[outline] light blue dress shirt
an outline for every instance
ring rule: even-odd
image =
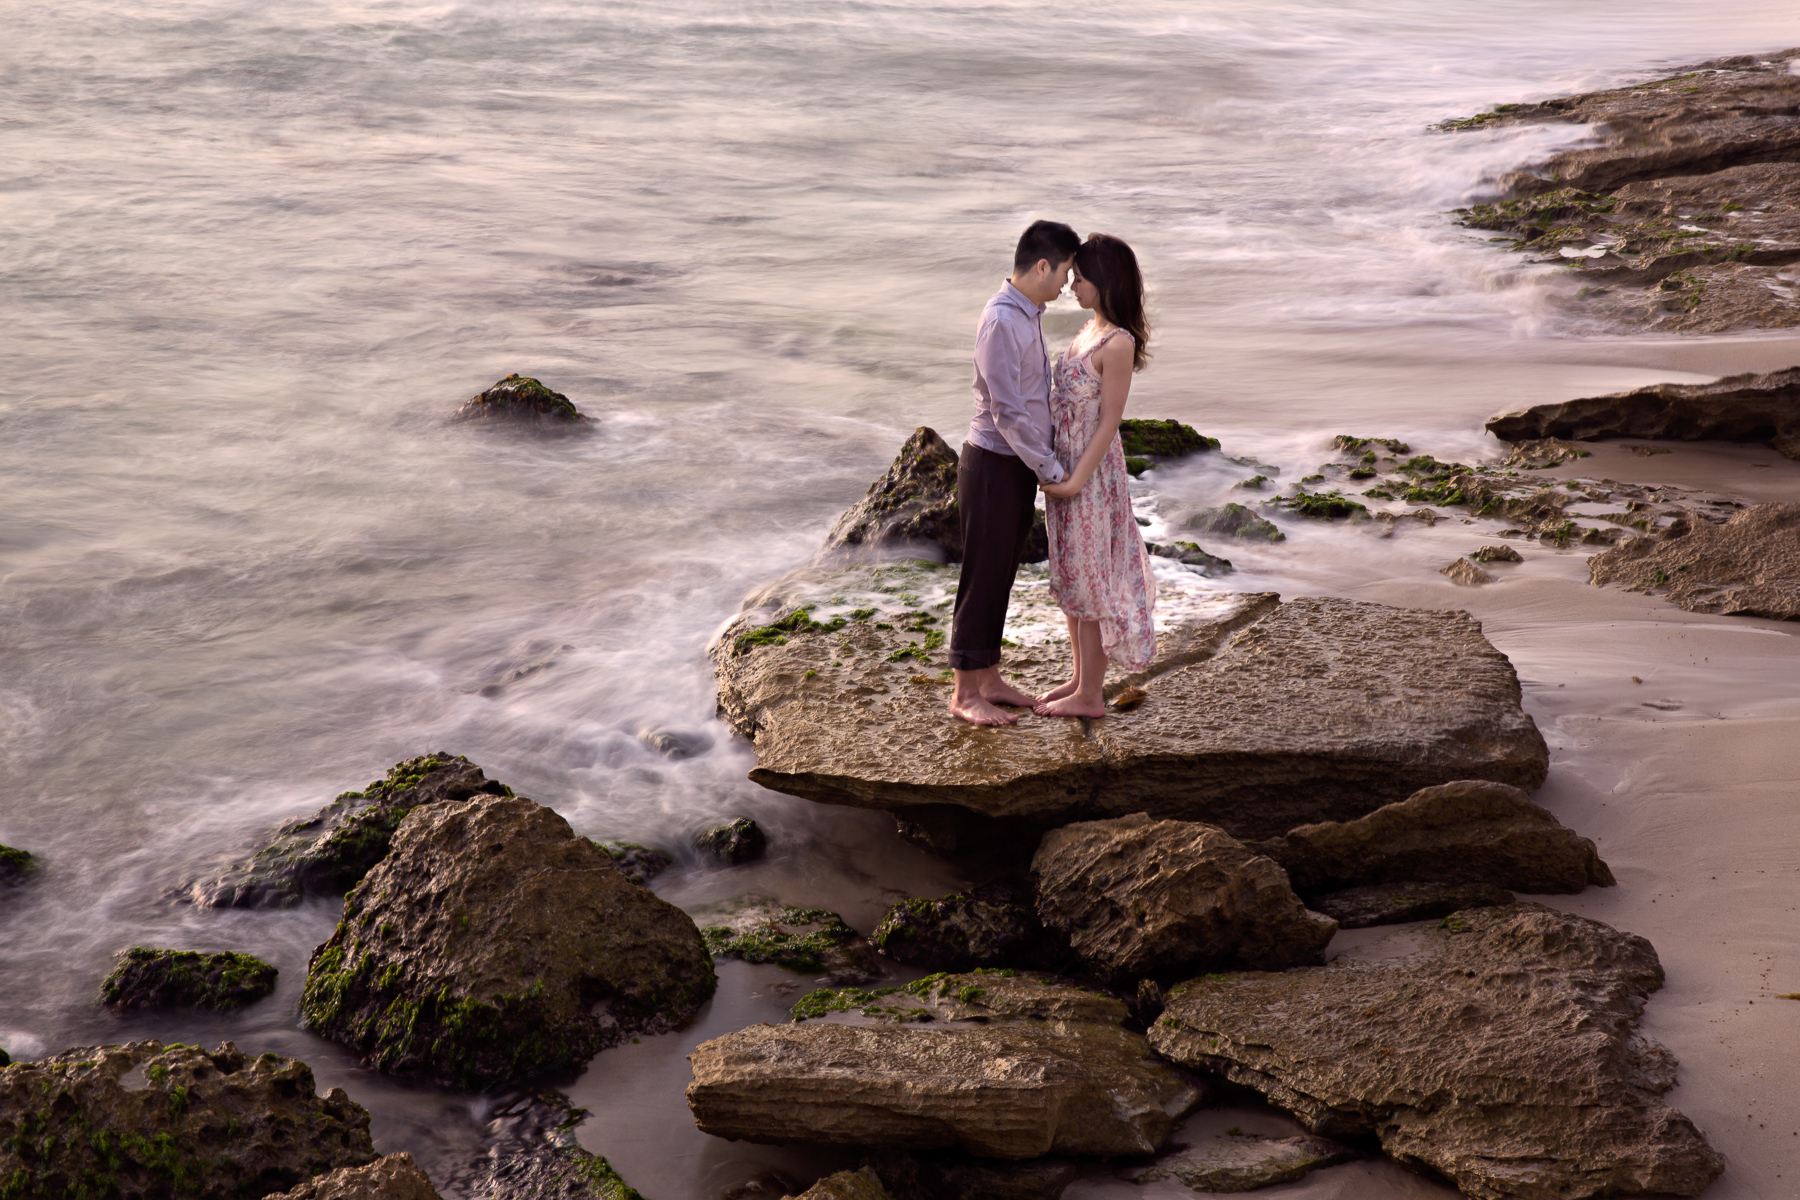
[[[968,441],[991,452],[1016,456],[1044,482],[1060,482],[1066,475],[1053,450],[1053,428],[1049,404],[1052,372],[1041,328],[1042,306],[1035,304],[1008,281],[990,300],[982,313],[976,340],[974,386],[977,410],[969,428]]]

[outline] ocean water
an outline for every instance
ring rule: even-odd
[[[1398,436],[1441,458],[1497,455],[1480,422],[1496,410],[1662,379],[1691,379],[1800,362],[1791,337],[1651,340],[1588,327],[1548,303],[1545,276],[1446,219],[1499,172],[1586,136],[1578,127],[1442,135],[1429,125],[1491,105],[1628,82],[1668,65],[1800,44],[1792,5],[1503,1],[1475,5],[1136,0],[1055,7],[1004,2],[584,3],[13,3],[0,59],[0,841],[38,854],[40,877],[0,900],[0,1046],[23,1058],[97,1041],[154,1036],[296,1053],[373,1110],[377,1145],[446,1164],[476,1139],[484,1100],[384,1081],[299,1027],[295,1007],[307,955],[336,921],[326,902],[280,913],[196,912],[169,891],[242,855],[264,831],[422,751],[458,751],[591,834],[681,847],[696,827],[742,812],[771,830],[770,859],[737,872],[710,871],[690,852],[657,889],[691,908],[749,890],[835,908],[865,930],[895,898],[956,887],[956,870],[903,844],[879,815],[815,807],[748,784],[751,754],[716,721],[704,644],[748,592],[801,562],[917,424],[961,441],[974,321],[1025,222],[1044,215],[1127,238],[1150,282],[1154,362],[1133,387],[1132,413],[1189,420],[1238,456],[1304,474],[1336,432]],[[594,1113],[581,1135],[653,1200],[715,1196],[768,1170],[800,1185],[835,1159],[707,1140],[684,1123],[685,1051],[697,1038],[783,1014],[792,980],[777,970],[726,965],[720,995],[695,1031],[606,1053],[573,1088]],[[250,950],[282,968],[278,994],[239,1017],[110,1016],[92,1001],[113,952],[136,943]],[[1361,595],[1433,572],[1468,536],[1455,525],[1382,538],[1294,524],[1283,547],[1244,552],[1226,587]],[[597,419],[587,435],[549,438],[448,424],[459,402],[512,371],[541,377]],[[1526,676],[1528,705],[1610,652],[1581,645],[1591,613],[1544,624],[1498,611],[1485,619]],[[1800,466],[1749,447],[1709,450],[1691,483],[1789,495]],[[1226,497],[1240,470],[1213,460],[1157,474],[1146,503],[1170,516]],[[1718,708],[1793,715],[1767,655],[1747,654],[1714,687]],[[1378,1164],[1327,1172],[1307,1195],[1442,1195],[1442,1189]],[[639,740],[656,728],[709,734],[711,752],[672,763]],[[1581,584],[1581,557],[1542,554],[1526,566],[1545,587]],[[1552,626],[1578,644],[1546,656],[1526,631]],[[1059,340],[1082,320],[1066,299],[1045,322]]]

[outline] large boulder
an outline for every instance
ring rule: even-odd
[[[1706,384],[1658,384],[1632,390],[1547,404],[1499,415],[1487,421],[1487,430],[1503,441],[1516,442],[1532,439],[1563,438],[1586,441],[1607,437],[1766,443],[1789,458],[1800,459],[1800,366],[1768,373],[1734,375]]]
[[[249,955],[233,952],[204,953],[193,951],[133,947],[117,955],[117,965],[101,984],[101,1003],[120,1012],[136,1008],[188,1007],[229,1012],[267,996],[275,987],[278,969]]]
[[[442,1200],[428,1178],[408,1153],[398,1152],[361,1167],[341,1167],[290,1190],[269,1195],[263,1200]]]
[[[343,921],[311,957],[300,1012],[313,1031],[349,1045],[380,1071],[425,1077],[472,1090],[580,1065],[595,1053],[638,1032],[663,1032],[683,1024],[712,993],[717,981],[701,935],[685,913],[625,878],[602,847],[573,833],[562,816],[525,798],[481,795],[419,807],[399,825],[391,851],[346,898]]]
[[[720,688],[720,715],[756,746],[753,780],[769,788],[824,802],[888,810],[945,850],[967,842],[1000,844],[978,817],[1020,823],[1024,839],[1055,825],[1134,812],[1217,825],[1238,838],[1268,838],[1306,822],[1353,819],[1428,785],[1479,777],[1534,790],[1546,777],[1548,750],[1522,707],[1517,674],[1469,615],[1311,597],[1281,603],[1269,593],[1223,596],[1206,614],[1159,636],[1157,658],[1146,671],[1113,680],[1108,692],[1141,683],[1148,699],[1130,711],[1090,722],[1032,717],[1002,729],[945,720],[943,687],[908,660],[907,632],[858,621],[825,633],[751,645],[743,636],[758,626],[749,613],[728,624],[711,651]],[[1057,646],[1008,650],[1007,673],[1027,689],[1052,686],[1066,671],[1066,651]]]
[[[1151,1052],[1143,1036],[1125,1029],[1126,1007],[1116,999],[1049,979],[985,972],[931,978],[922,985],[881,997],[884,1022],[845,1025],[848,1014],[799,1024],[755,1026],[703,1043],[689,1056],[693,1074],[687,1100],[702,1132],[746,1141],[922,1150],[957,1148],[986,1158],[1025,1159],[1051,1154],[1109,1156],[1153,1153],[1165,1143],[1177,1119],[1198,1102],[1199,1092]]]
[[[525,423],[553,426],[579,426],[590,422],[566,395],[552,390],[535,378],[511,374],[463,404],[452,419],[459,421]]]
[[[1659,595],[1689,611],[1800,620],[1800,504],[1761,504],[1742,510],[1722,524],[1680,518],[1654,534],[1631,538],[1588,560],[1593,585],[1610,584]]]
[[[1322,1136],[1376,1140],[1396,1160],[1440,1172],[1476,1200],[1534,1200],[1624,1194],[1696,1195],[1722,1170],[1722,1161],[1691,1122],[1659,1099],[1676,1081],[1670,1054],[1634,1030],[1646,1000],[1663,983],[1663,971],[1649,942],[1596,922],[1527,903],[1455,913],[1438,928],[1421,928],[1415,953],[1370,961],[1342,959],[1324,968],[1197,978],[1172,990],[1149,1037],[1169,1060],[1254,1089]]]
[[[1309,896],[1378,884],[1401,883],[1486,884],[1529,893],[1577,893],[1591,885],[1612,886],[1615,881],[1592,841],[1568,829],[1518,788],[1481,780],[1464,780],[1423,789],[1357,820],[1309,824],[1290,830],[1285,836],[1256,843],[1255,849],[1281,863],[1298,894]]]
[[[1045,925],[1067,937],[1073,950],[1095,974],[1119,986],[1145,977],[1166,983],[1202,971],[1239,967],[1274,970],[1316,961],[1338,927],[1336,921],[1305,909],[1277,863],[1253,852],[1216,826],[1136,815],[1074,824],[1046,833],[1033,859],[1038,912]]]
[[[228,1042],[209,1053],[197,1047],[146,1042],[81,1048],[0,1069],[0,1190],[10,1197],[127,1197],[238,1200],[288,1189],[321,1173],[374,1161],[367,1112],[336,1087],[320,1098],[306,1063],[269,1053],[253,1059]]]
[[[387,854],[392,835],[406,815],[416,807],[478,794],[512,795],[510,787],[487,778],[480,768],[462,756],[439,752],[399,762],[361,791],[345,791],[312,816],[284,824],[252,857],[210,880],[197,881],[187,888],[188,899],[207,907],[287,908],[297,904],[308,894],[339,896],[355,886],[373,865]]]

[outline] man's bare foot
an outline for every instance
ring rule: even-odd
[[[972,724],[986,726],[1001,726],[1016,723],[1019,718],[1016,714],[1003,712],[980,695],[965,699],[952,699],[949,705],[950,714]]]
[[[1085,697],[1079,694],[1074,694],[1059,699],[1037,704],[1033,709],[1039,716],[1054,716],[1098,718],[1105,716],[1104,699]]]
[[[1036,697],[1035,709],[1039,705],[1058,700],[1075,693],[1077,689],[1076,682],[1072,679]]]
[[[992,704],[1000,704],[1018,707],[1032,707],[1037,702],[1035,698],[1021,691],[998,677],[990,681],[984,681],[981,691],[981,698]]]

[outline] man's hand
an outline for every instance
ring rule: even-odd
[[[1047,483],[1040,481],[1040,487],[1046,496],[1061,499],[1070,499],[1077,495],[1085,485],[1085,480],[1080,481],[1070,478],[1057,483]]]

